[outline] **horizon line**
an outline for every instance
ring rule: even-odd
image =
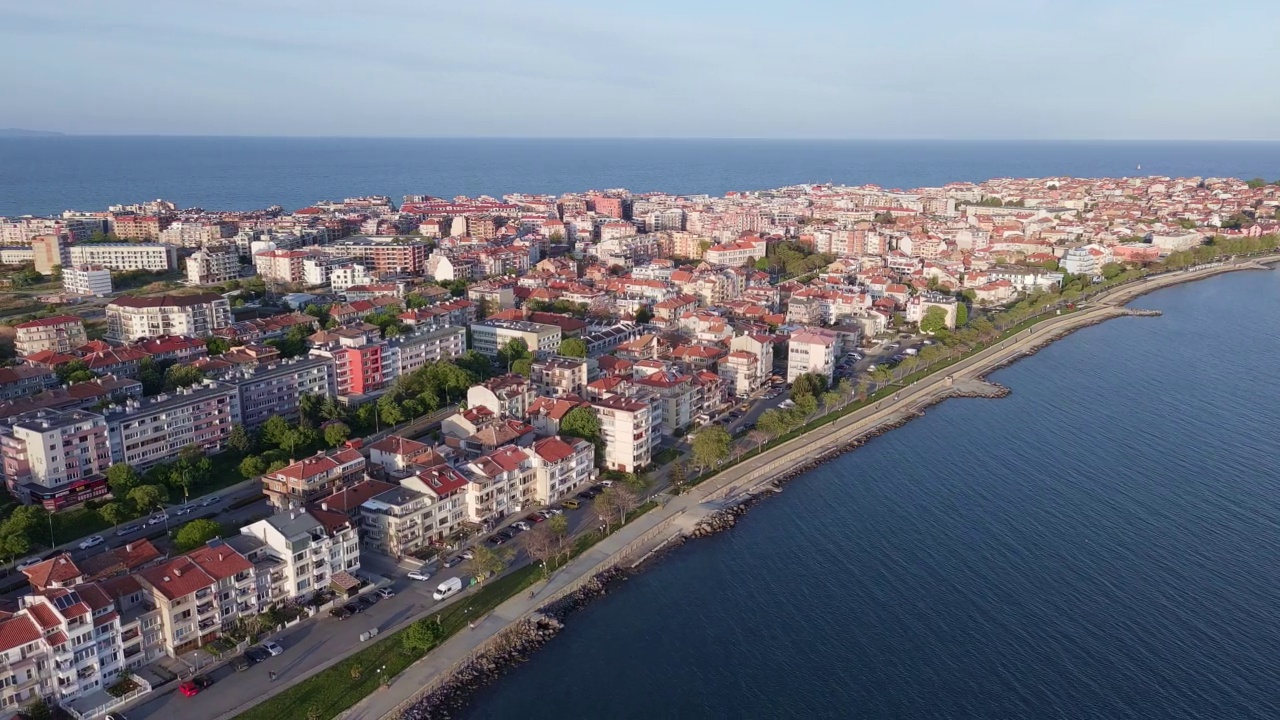
[[[69,138],[248,139],[305,140],[473,140],[574,141],[742,141],[765,142],[875,142],[898,143],[912,142],[933,143],[1278,143],[1280,138],[1050,138],[959,138],[937,137],[783,137],[761,136],[592,136],[550,135],[543,136],[497,135],[304,135],[226,134],[136,133],[74,133],[46,130],[32,130],[21,128],[2,128],[0,132],[7,130],[19,132],[13,135],[0,135],[0,139],[44,140]]]

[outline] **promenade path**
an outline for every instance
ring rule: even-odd
[[[784,443],[728,469],[628,524],[552,575],[549,581],[540,585],[534,598],[523,592],[504,603],[470,630],[462,631],[396,678],[389,686],[368,697],[342,715],[343,720],[372,720],[396,718],[403,705],[434,684],[513,622],[532,613],[553,596],[598,571],[598,567],[622,554],[632,556],[665,539],[678,529],[688,529],[713,511],[758,489],[803,464],[839,448],[885,424],[907,419],[923,408],[962,391],[981,386],[984,374],[1077,329],[1128,314],[1123,305],[1145,292],[1238,269],[1265,268],[1256,261],[1164,274],[1102,293],[1074,312],[1045,320],[985,350],[906,386],[891,399],[860,409],[828,425]],[[636,548],[636,541],[653,535],[652,542]],[[1279,255],[1260,262],[1280,262]]]

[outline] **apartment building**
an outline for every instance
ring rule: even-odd
[[[257,614],[259,609],[254,565],[244,556],[221,540],[215,539],[200,548],[139,572],[134,576],[157,610],[160,621],[159,628],[165,653],[173,658],[189,652],[217,639],[234,626],[237,620]]]
[[[374,281],[375,275],[371,274],[368,265],[353,262],[346,260],[343,265],[330,268],[328,283],[333,292],[346,295],[349,289],[369,284]]]
[[[386,342],[386,346],[382,354],[382,361],[387,382],[391,382],[403,375],[409,374],[431,363],[458,357],[466,352],[466,331],[464,327],[450,326],[441,328],[428,328],[410,335],[404,335]]]
[[[530,406],[537,397],[536,387],[530,380],[518,375],[509,374],[492,378],[468,389],[467,400],[467,408],[486,408],[497,417],[523,418],[527,413]]]
[[[158,239],[161,233],[172,222],[171,218],[152,215],[114,214],[109,218],[111,232],[120,238],[134,240],[151,240]]]
[[[422,543],[443,542],[459,531],[468,516],[468,497],[469,478],[446,464],[422,469],[414,475],[401,481],[400,486],[421,493],[431,501],[422,515]]]
[[[499,350],[509,342],[516,339],[523,340],[531,353],[538,357],[549,357],[557,353],[562,337],[562,331],[558,326],[526,321],[500,320],[486,320],[471,324],[473,348],[482,354],[492,357],[497,356]]]
[[[381,467],[385,470],[392,473],[405,471],[419,461],[436,455],[430,445],[397,435],[390,435],[368,446],[370,463]]]
[[[353,571],[360,568],[359,542],[356,524],[349,521],[339,524],[332,529],[310,512],[300,509],[280,512],[242,528],[240,533],[260,539],[278,562],[269,583],[271,589],[267,596],[271,603],[286,600],[304,600],[333,583],[345,586]]]
[[[605,444],[605,465],[606,469],[634,472],[651,464],[653,453],[660,439],[662,423],[662,406],[623,397],[607,397],[592,402],[592,407],[600,420],[602,438]]]
[[[142,270],[161,272],[172,270],[177,267],[176,248],[158,243],[90,243],[84,244],[72,245],[69,250],[70,265],[98,265],[119,271]]]
[[[38,394],[44,391],[59,387],[57,375],[52,369],[40,366],[24,365],[17,365],[10,367],[0,367],[0,401],[6,401]]]
[[[291,507],[302,506],[331,494],[343,485],[357,481],[363,476],[366,465],[365,457],[357,450],[348,448],[325,455],[321,454],[303,459],[262,477],[263,490],[270,504],[277,509],[286,510]]]
[[[105,412],[113,462],[123,462],[140,469],[176,458],[183,448],[194,445],[207,453],[221,450],[235,423],[240,421],[238,390],[228,384],[206,380],[201,384],[142,399],[128,399],[124,404],[108,407]]]
[[[197,248],[209,243],[214,243],[231,238],[235,235],[236,227],[235,222],[203,221],[176,221],[160,232],[159,238],[162,243],[179,247]]]
[[[124,342],[162,335],[179,335],[206,337],[231,325],[231,314],[229,301],[214,292],[189,295],[170,295],[141,297],[125,296],[117,298],[105,307],[108,325],[107,339]]]
[[[739,397],[744,397],[764,385],[773,370],[774,360],[773,341],[769,336],[745,334],[733,338],[730,342],[730,354],[720,362],[720,374],[730,385],[730,392]]]
[[[113,290],[111,271],[103,265],[75,265],[63,269],[62,276],[64,293],[101,297],[110,294]]]
[[[664,370],[633,380],[631,384],[648,392],[650,403],[661,408],[662,421],[661,426],[663,434],[670,436],[681,430],[688,428],[697,414],[697,389],[691,376],[668,370]]]
[[[373,339],[370,333],[358,327],[345,327],[313,336],[314,345],[310,351],[310,356],[330,359],[334,366],[336,392],[340,400],[349,401],[354,397],[375,393],[383,388],[387,381],[384,359],[385,342]]]
[[[51,275],[56,267],[66,267],[72,264],[69,241],[65,236],[50,234],[36,236],[31,241],[31,246],[34,269],[44,275]]]
[[[548,506],[574,494],[597,478],[598,472],[594,466],[594,446],[589,442],[580,438],[552,436],[535,442],[527,451],[533,470],[532,489],[534,502]]]
[[[233,244],[214,244],[197,251],[187,258],[186,267],[188,282],[193,285],[206,285],[223,283],[240,278],[241,269],[239,249]]]
[[[268,364],[248,364],[239,366],[222,377],[220,381],[236,389],[241,423],[248,429],[254,429],[262,425],[274,414],[293,422],[298,420],[300,399],[305,395],[332,396],[337,393],[335,367],[331,358],[310,356],[288,359]]]
[[[259,251],[253,255],[253,261],[257,274],[269,282],[292,283],[302,283],[305,277],[304,268],[304,260],[308,258],[310,254],[301,250],[276,250]]]
[[[100,415],[82,410],[38,410],[0,420],[0,450],[6,486],[10,494],[25,504],[39,503],[52,511],[105,495],[108,491],[104,474],[112,462],[106,420]]]
[[[364,534],[364,539],[369,548],[398,559],[408,555],[427,544],[427,519],[432,507],[432,497],[402,485],[394,485],[362,503],[359,509],[361,530]]]
[[[799,376],[806,373],[814,373],[824,376],[829,383],[833,376],[835,364],[835,355],[838,337],[835,333],[823,329],[807,328],[791,334],[788,344],[788,359],[787,382],[791,383]]]
[[[358,261],[380,274],[399,274],[420,275],[425,267],[429,247],[429,243],[422,241],[409,241],[393,237],[377,238],[366,237],[345,239],[321,248],[325,253]]]
[[[713,245],[704,252],[702,257],[705,262],[715,265],[738,267],[748,265],[765,256],[767,247],[766,243],[763,239],[756,237],[742,238],[735,242]]]
[[[589,378],[589,368],[587,360],[558,357],[534,362],[531,371],[531,380],[540,396],[561,398],[569,396],[583,397]]]
[[[14,344],[17,355],[25,357],[46,350],[61,353],[67,353],[86,344],[88,340],[81,317],[65,315],[28,321],[14,326],[15,334]]]
[[[507,515],[521,511],[526,506],[535,504],[533,482],[534,478],[533,465],[529,457],[523,449],[507,445],[479,457],[466,464],[462,469],[469,482],[466,489],[466,503],[469,521],[490,527]]]

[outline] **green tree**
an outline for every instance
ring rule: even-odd
[[[261,437],[267,444],[277,447],[281,447],[287,437],[293,430],[292,426],[283,418],[277,415],[272,415],[266,420],[261,429]]]
[[[524,377],[530,377],[532,373],[532,364],[533,362],[531,358],[522,358],[515,361],[511,364],[511,371],[513,374],[520,375]]]
[[[532,354],[529,351],[527,343],[522,338],[513,338],[506,343],[499,349],[497,354],[499,361],[504,368],[508,367],[516,361],[527,358],[532,358]]]
[[[587,356],[588,348],[586,342],[579,338],[568,338],[561,341],[557,354],[567,357],[584,358]]]
[[[239,468],[241,475],[247,479],[251,479],[263,475],[266,471],[267,467],[267,463],[261,456],[253,455],[249,455],[242,459]]]
[[[159,485],[140,485],[132,489],[128,495],[128,499],[133,503],[139,514],[147,513],[160,508],[167,499],[168,495],[164,487]]]
[[[962,327],[968,324],[968,305],[964,302],[957,302],[956,311],[956,318],[955,323],[957,327]]]
[[[339,446],[349,438],[351,433],[350,429],[345,423],[337,422],[326,426],[324,430],[324,438],[327,445],[335,448]]]
[[[828,390],[821,395],[821,404],[824,414],[829,413],[840,406],[845,396],[836,390]]]
[[[242,454],[246,454],[252,451],[254,447],[254,440],[242,424],[238,423],[233,425],[226,441],[227,447],[233,451]]]
[[[635,312],[634,319],[637,324],[647,324],[653,321],[653,314],[648,306],[643,306]]]
[[[387,426],[394,426],[406,420],[403,408],[397,403],[393,397],[385,395],[377,401],[378,414],[381,422]]]
[[[144,395],[156,395],[164,389],[164,369],[152,357],[148,356],[140,360],[138,380],[142,383]]]
[[[99,510],[99,514],[108,522],[117,527],[131,517],[127,507],[122,502],[115,501],[105,503]]]
[[[210,336],[205,339],[205,344],[207,352],[211,356],[221,355],[230,349],[230,342],[226,339],[214,336]]]
[[[403,631],[401,635],[403,649],[406,654],[415,657],[422,656],[441,642],[445,636],[443,628],[437,620],[430,618],[423,618],[416,621]]]
[[[55,369],[55,373],[60,383],[65,384],[72,384],[78,381],[71,378],[74,376],[82,378],[84,373],[89,373],[89,379],[94,378],[86,363],[82,360],[77,359],[58,365]]]
[[[817,398],[826,390],[828,381],[825,376],[815,373],[803,373],[793,381],[790,396],[793,401],[797,401],[799,397],[807,395]]]
[[[678,491],[687,481],[687,470],[683,461],[678,459],[671,465],[668,474],[668,480],[670,485]]]
[[[1117,263],[1105,263],[1101,270],[1103,276],[1105,280],[1113,280],[1123,272],[1123,267]]]
[[[693,458],[696,463],[704,469],[717,464],[729,456],[732,439],[728,432],[722,426],[712,425],[698,431],[692,442]]]
[[[209,540],[222,536],[222,529],[219,523],[209,519],[197,519],[184,524],[177,532],[175,536],[175,546],[179,552],[184,553],[206,544]]]
[[[321,411],[324,403],[325,397],[317,394],[304,394],[299,399],[298,406],[300,418],[305,420],[310,424],[314,425],[319,424],[322,419]]]
[[[581,406],[568,411],[563,417],[560,424],[560,433],[563,435],[581,438],[593,444],[596,449],[596,458],[597,466],[602,462],[604,450],[604,444],[601,433],[601,424],[597,414],[589,407]]]
[[[483,543],[475,545],[471,548],[473,556],[469,561],[469,565],[472,575],[481,583],[488,578],[501,572],[508,566],[514,557],[514,553],[509,549],[501,546],[492,548]]]
[[[200,383],[204,380],[204,374],[192,365],[175,364],[168,367],[164,374],[164,384],[165,390],[170,391]]]
[[[42,701],[37,700],[24,707],[23,714],[30,720],[51,720],[52,714],[49,706]]]
[[[920,321],[919,326],[921,331],[932,333],[946,328],[947,311],[944,308],[935,305],[928,308]]]
[[[116,463],[108,468],[105,474],[112,494],[117,500],[122,500],[128,497],[130,491],[141,483],[141,478],[133,467],[125,463]]]
[[[1257,189],[1266,186],[1268,183],[1264,179],[1260,178],[1253,178],[1246,182],[1247,186],[1252,189]]]
[[[569,535],[569,529],[568,518],[562,514],[560,515],[554,515],[546,521],[545,525],[555,542],[557,557],[567,552],[566,548]]]

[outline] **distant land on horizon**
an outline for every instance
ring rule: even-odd
[[[62,132],[42,130],[36,130],[17,128],[0,128],[0,137],[16,138],[29,137],[63,137],[68,135]]]

